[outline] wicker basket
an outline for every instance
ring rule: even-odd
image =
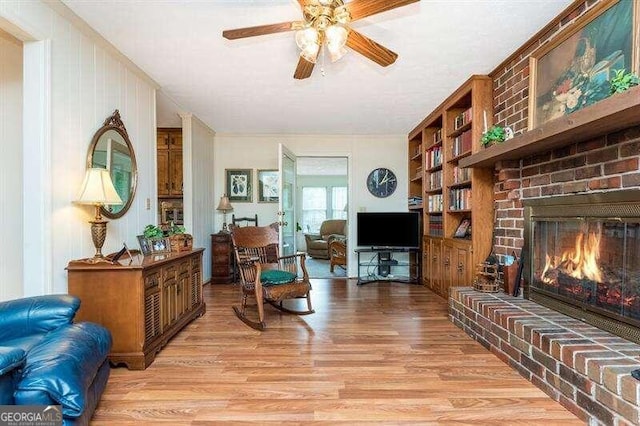
[[[193,243],[193,237],[189,234],[176,234],[169,237],[171,245],[171,251],[174,252],[188,251],[192,249]]]
[[[473,281],[473,287],[476,291],[490,293],[495,293],[500,290],[502,281],[499,274],[499,266],[496,264],[492,264],[484,262],[477,265],[475,277]]]

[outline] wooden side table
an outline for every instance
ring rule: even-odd
[[[234,272],[233,251],[231,237],[229,233],[220,232],[216,234],[211,234],[211,257],[212,255],[211,264],[211,283],[229,283],[234,282]]]

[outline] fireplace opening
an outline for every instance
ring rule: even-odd
[[[615,192],[557,197],[525,201],[525,241],[529,255],[527,260],[525,296],[541,304],[589,323],[633,341],[640,343],[640,191],[615,191]]]

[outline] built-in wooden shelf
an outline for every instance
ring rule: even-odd
[[[617,94],[563,117],[553,120],[501,144],[496,144],[463,159],[459,161],[459,167],[493,167],[498,161],[519,159],[536,154],[600,136],[605,134],[640,124],[640,85],[623,93]]]

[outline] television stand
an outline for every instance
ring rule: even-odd
[[[418,283],[420,271],[419,253],[419,249],[415,248],[393,248],[381,247],[379,248],[359,248],[355,250],[357,254],[358,280],[356,285],[362,285],[374,282],[380,282],[389,281],[405,283]],[[366,253],[370,254],[367,259]]]

